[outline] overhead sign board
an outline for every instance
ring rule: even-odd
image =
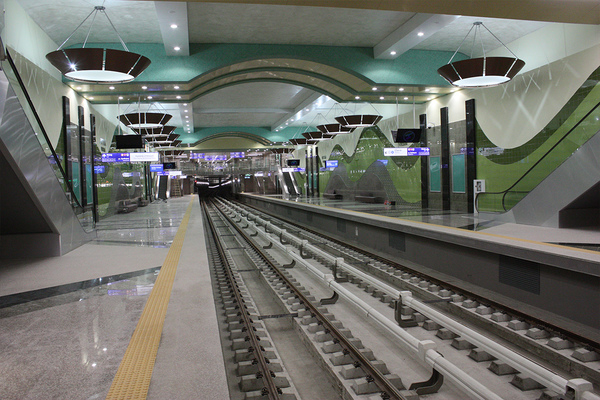
[[[129,153],[130,161],[131,162],[158,162],[159,160],[159,153],[157,152],[138,152],[134,153]]]
[[[414,148],[404,147],[395,147],[393,148],[384,148],[384,156],[392,156],[390,157],[399,156],[430,156],[430,149],[427,147],[418,147]]]

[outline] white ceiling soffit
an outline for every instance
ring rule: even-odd
[[[31,18],[58,44],[62,43],[93,10],[95,6],[105,5],[107,14],[118,32],[126,43],[160,43],[160,32],[156,23],[156,11],[152,2],[144,1],[88,0],[19,0],[19,3]],[[90,32],[91,18],[82,25],[67,43],[66,47],[84,42],[86,36],[89,30],[90,35],[88,41],[94,43],[119,42],[115,32],[106,18],[102,15],[98,15]]]
[[[189,56],[188,16],[187,7],[187,2],[156,1],[155,4],[156,11],[165,49],[167,56]]]
[[[474,22],[483,22],[486,27],[504,43],[507,45],[518,38],[525,36],[551,23],[547,22],[486,18],[462,16],[450,24],[442,28],[434,35],[424,40],[413,48],[417,49],[426,50],[456,51],[458,47],[472,27]],[[460,52],[471,57],[479,57],[483,55],[482,44],[485,49],[486,53],[494,50],[502,46],[498,41],[483,28],[481,34],[474,45],[473,40],[473,32],[460,49]]]
[[[191,43],[241,43],[264,44],[315,45],[334,46],[372,47],[414,14],[412,13],[391,11],[322,7],[230,3],[189,2],[190,39]]]
[[[291,120],[294,116],[294,119],[297,123],[299,119],[303,118],[306,123],[309,118],[309,114],[306,112],[302,112],[308,107],[309,107],[322,96],[321,94],[308,89],[304,89],[307,93],[311,93],[304,100],[295,107],[293,111],[271,124],[271,130],[273,131],[277,129],[281,125],[285,124],[287,120]]]
[[[181,125],[186,133],[190,133],[194,131],[194,111],[193,104],[189,103],[179,103],[178,106],[180,113]]]
[[[405,52],[411,49],[426,39],[430,37],[448,25],[456,20],[460,16],[424,14],[414,14],[411,18],[390,34],[374,47],[374,57],[382,59],[392,59],[396,58]]]

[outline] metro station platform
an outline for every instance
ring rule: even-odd
[[[454,211],[447,211],[436,209],[424,209],[417,207],[364,203],[356,201],[327,199],[320,197],[285,197],[281,195],[267,195],[266,197],[353,211],[411,221],[421,222],[436,225],[489,233],[514,238],[567,246],[596,251],[600,251],[600,231],[597,227],[576,229],[556,228],[501,222],[494,219],[494,215],[490,213],[483,213],[477,214]]]
[[[115,393],[125,391],[125,398],[132,398],[126,391],[139,390],[139,384],[128,381],[128,372],[120,379],[114,378],[127,350],[129,357],[152,358],[152,352],[157,350],[155,365],[150,369],[148,399],[229,399],[225,370],[216,366],[224,364],[207,258],[201,211],[197,196],[185,196],[164,202],[155,202],[130,214],[118,214],[101,221],[97,227],[98,238],[61,257],[32,260],[4,260],[0,274],[0,346],[3,350],[0,366],[0,396],[3,400],[46,399],[105,399],[112,385]],[[172,289],[168,281],[156,300],[165,309],[164,326],[153,320],[149,323],[151,328],[160,329],[155,348],[129,349],[134,330],[148,329],[142,326],[144,309],[149,307],[152,291],[159,283],[158,279],[167,267],[176,269],[176,274],[171,274]]]

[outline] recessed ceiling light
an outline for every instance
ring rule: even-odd
[[[147,86],[142,86],[142,89],[145,90],[147,89]]]
[[[121,96],[119,96],[119,100],[123,100],[123,97]]]
[[[373,87],[372,89],[373,91],[377,91],[377,87]]]
[[[114,86],[110,86],[109,89],[109,90],[113,90],[116,88]]]
[[[186,119],[190,117],[188,116],[187,114],[185,117]]]
[[[427,98],[427,100],[431,100],[434,98],[430,96],[430,97]]]
[[[418,35],[420,37],[424,36],[424,33],[423,32],[419,32]]]
[[[404,97],[403,100],[408,100],[408,97]]]
[[[393,56],[397,54],[396,51],[391,51],[390,54],[391,55]]]
[[[181,87],[178,86],[174,86],[174,89],[177,90]]]
[[[360,99],[360,96],[355,96],[355,99],[358,100]]]
[[[429,92],[430,90],[431,89],[427,88],[426,87],[425,92]]]
[[[90,97],[87,99],[91,100],[94,100],[94,97]]]
[[[78,90],[82,90],[82,87],[81,86],[77,86],[76,89]]]
[[[384,96],[380,96],[380,100],[384,100]]]
[[[311,110],[308,108],[304,110],[307,112],[308,112]]]
[[[289,121],[293,122],[295,120],[293,118]]]
[[[187,106],[189,104],[185,103],[184,102],[183,106]]]
[[[181,99],[181,96],[177,95],[179,96],[176,96],[177,99]]]
[[[399,91],[404,91],[404,88],[399,88]]]
[[[173,29],[177,29],[178,27],[178,25],[176,24],[172,24],[169,26]]]
[[[154,98],[151,96],[146,97],[149,99],[150,99]]]
[[[287,121],[285,125],[289,125],[289,122],[288,124]]]
[[[174,49],[176,51],[180,51],[181,48],[179,46],[175,46]]]
[[[183,111],[187,113],[189,111],[186,109]]]

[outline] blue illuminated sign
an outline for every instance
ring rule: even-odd
[[[205,153],[190,153],[190,159],[204,159],[205,157]]]
[[[105,173],[105,166],[103,165],[95,165],[94,168],[94,172],[97,174]]]
[[[326,168],[334,168],[338,167],[338,160],[327,160],[326,163]]]
[[[150,172],[163,172],[163,164],[150,164]]]
[[[378,159],[377,161],[381,162],[382,164],[386,165],[388,164],[388,160],[384,159]]]
[[[227,156],[225,155],[206,155],[205,158],[206,161],[225,161],[227,160]]]
[[[244,158],[245,156],[245,152],[231,152],[230,154],[230,158]]]
[[[421,147],[419,148],[407,148],[407,156],[429,156],[430,154],[430,149],[427,147]]]
[[[107,163],[121,163],[130,162],[130,158],[129,153],[102,153],[102,156],[101,161]]]

